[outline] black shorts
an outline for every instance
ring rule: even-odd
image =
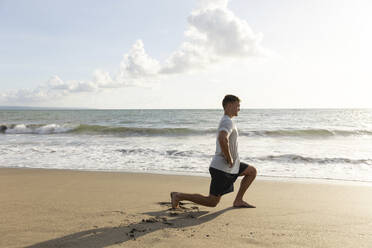
[[[240,165],[238,174],[231,174],[211,167],[210,166],[209,171],[211,175],[210,194],[216,196],[221,196],[223,195],[234,191],[234,183],[238,177],[240,173],[242,173],[249,165],[245,163],[241,162],[240,161]]]

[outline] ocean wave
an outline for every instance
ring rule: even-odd
[[[256,136],[267,137],[309,137],[307,138],[314,137],[323,137],[346,136],[355,136],[368,135],[372,135],[372,131],[368,130],[347,130],[325,129],[283,129],[281,130],[268,130],[248,131],[238,132],[242,136],[248,136],[252,137]]]
[[[6,134],[54,134],[58,133],[87,134],[97,135],[104,134],[119,135],[127,136],[134,135],[157,136],[178,135],[182,136],[195,135],[199,135],[215,133],[215,130],[212,129],[208,130],[199,130],[187,128],[154,128],[132,127],[110,126],[93,125],[83,124],[12,124],[8,125],[0,125],[0,132]]]
[[[95,125],[81,125],[72,132],[77,133],[92,133],[105,134],[140,135],[146,135],[150,136],[155,135],[183,135],[201,135],[207,133],[211,133],[211,130],[206,130],[206,131],[187,128],[154,128],[132,127],[115,127]]]
[[[154,128],[148,127],[135,127],[113,126],[78,124],[64,123],[66,124],[18,124],[0,125],[0,133],[11,134],[48,134],[65,133],[80,134],[103,135],[134,136],[181,136],[206,135],[215,134],[217,130],[213,128],[207,129],[199,129],[179,127]],[[346,130],[324,129],[279,129],[277,130],[245,130],[239,131],[239,136],[256,137],[291,137],[314,138],[332,137],[341,136],[359,136],[372,135],[372,131],[368,130]]]
[[[246,159],[244,160],[258,162],[256,161],[263,162],[268,162],[289,163],[306,163],[329,164],[359,164],[372,165],[372,159],[360,159],[338,158],[317,158],[307,157],[299,155],[293,154],[285,154],[283,155],[271,155],[259,157],[248,157],[243,159]]]
[[[160,155],[170,157],[196,157],[203,158],[212,157],[208,154],[206,154],[199,151],[191,150],[176,150],[178,149],[160,151],[160,150],[151,149],[138,148],[134,148],[130,149],[122,149],[116,150],[124,155],[147,155],[145,156],[152,155]]]
[[[0,125],[0,131],[1,133],[10,134],[47,134],[60,133],[64,133],[69,132],[73,130],[77,127],[76,125],[68,124],[12,124],[10,125]]]

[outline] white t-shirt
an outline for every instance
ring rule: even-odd
[[[238,174],[239,170],[240,162],[238,151],[238,133],[237,128],[235,124],[229,116],[224,115],[220,121],[217,133],[216,144],[216,151],[214,156],[211,162],[210,167],[232,174]],[[229,147],[230,153],[232,157],[233,162],[233,166],[230,168],[223,153],[222,152],[220,144],[218,140],[218,136],[220,131],[225,131],[228,133]]]

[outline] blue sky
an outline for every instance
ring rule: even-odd
[[[68,107],[119,108],[218,108],[224,94],[231,93],[239,95],[243,100],[242,107],[255,108],[372,107],[369,95],[372,89],[368,63],[372,54],[370,46],[372,42],[371,19],[372,4],[368,1],[334,0],[293,1],[287,0],[202,0],[175,0],[72,1],[0,0],[0,105],[12,105]]]
[[[2,81],[12,81],[2,87],[6,88],[35,86],[54,74],[63,75],[71,79],[90,77],[94,68],[103,68],[114,69],[125,52],[129,50],[133,43],[138,39],[148,40],[147,49],[151,50],[153,56],[163,58],[180,44],[187,17],[193,7],[193,3],[188,1],[161,1],[157,4],[153,1],[128,0],[124,1],[46,1],[24,0],[26,1],[1,1],[0,8],[2,39],[5,45],[1,47],[1,69]],[[17,75],[21,66],[23,75]],[[171,32],[176,37],[168,36]],[[178,12],[171,11],[178,8]],[[180,19],[180,13],[184,17]]]

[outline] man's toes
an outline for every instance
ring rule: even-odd
[[[256,208],[255,206],[243,201],[242,202],[238,202],[233,204],[233,207],[238,208]]]

